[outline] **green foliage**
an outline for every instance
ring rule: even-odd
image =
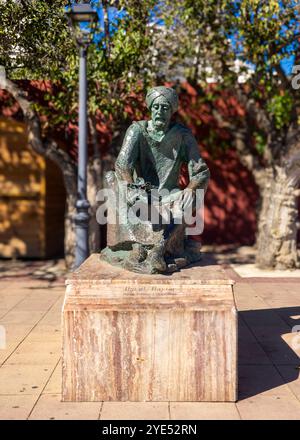
[[[45,0],[25,0],[16,2],[6,1],[1,4],[0,37],[3,42],[0,48],[0,65],[4,65],[8,77],[13,80],[24,79],[51,80],[53,91],[45,95],[46,103],[35,103],[35,107],[39,112],[51,118],[51,125],[65,124],[71,121],[75,122],[77,117],[78,87],[78,50],[72,38],[65,15],[66,0],[55,0],[50,2]],[[124,102],[132,90],[145,89],[150,81],[145,62],[145,53],[148,49],[150,42],[147,30],[151,9],[156,3],[152,0],[140,2],[136,0],[116,1],[102,1],[106,16],[107,29],[97,28],[94,43],[89,47],[88,57],[89,113],[94,116],[98,110],[108,118],[113,114],[115,119],[124,117]],[[117,6],[122,13],[115,17],[115,23],[108,23],[108,8]],[[96,38],[104,34],[104,38]]]
[[[58,76],[62,68],[67,68],[67,64],[68,57],[76,52],[73,42],[70,38],[67,22],[64,12],[65,0],[54,0],[50,2],[35,0],[24,0],[22,1],[4,1],[1,5],[0,37],[2,42],[0,50],[0,64],[5,66],[8,76],[12,79],[52,79]]]
[[[293,104],[293,99],[290,93],[287,91],[278,96],[274,95],[270,101],[268,101],[267,106],[269,112],[272,116],[274,120],[275,125],[278,130],[282,129],[286,125],[288,125],[290,121],[292,108]]]
[[[174,34],[185,28],[185,37],[180,40],[180,50],[175,46],[173,51],[178,63],[183,63],[186,79],[206,90],[208,81],[217,81],[219,87],[213,91],[218,94],[220,90],[229,90],[233,96],[240,97],[241,92],[248,102],[254,102],[257,109],[264,112],[271,125],[277,131],[286,130],[291,122],[295,118],[300,105],[300,91],[291,88],[291,80],[282,68],[281,60],[294,55],[299,61],[300,38],[300,11],[299,2],[292,0],[281,1],[276,0],[166,0],[161,10],[162,16],[167,17],[166,22]],[[251,116],[250,130],[257,141],[257,149],[261,154],[267,135],[267,124],[263,130],[261,118],[259,131]],[[211,104],[214,100],[210,93],[207,97],[207,102]],[[230,121],[238,127],[241,121],[237,120]],[[258,132],[263,133],[261,138]]]
[[[253,135],[255,141],[255,145],[256,149],[260,155],[263,155],[264,152],[266,147],[266,138],[263,132],[255,131],[254,130]]]
[[[192,83],[206,89],[208,80],[218,82],[218,86],[207,93],[205,99],[210,107],[214,107],[218,97],[225,89],[234,95],[242,91],[249,102],[254,101],[257,108],[265,112],[276,131],[286,130],[300,105],[300,91],[292,89],[290,80],[282,69],[281,62],[286,56],[296,55],[299,50],[299,4],[293,0],[282,1],[278,0],[143,0],[102,0],[102,4],[106,13],[110,7],[116,7],[121,13],[109,24],[107,13],[103,29],[97,28],[95,42],[90,46],[88,55],[89,113],[94,116],[100,109],[107,119],[124,119],[128,116],[123,104],[133,91],[142,93],[154,81],[161,82],[184,76]],[[0,49],[0,64],[5,66],[8,77],[12,79],[50,79],[53,85],[53,91],[45,96],[46,104],[36,104],[36,108],[50,118],[52,124],[65,124],[69,121],[75,122],[77,117],[78,85],[78,50],[72,40],[65,15],[65,0],[1,1],[0,39],[2,43]],[[257,141],[257,150],[261,153],[263,143],[255,133],[262,133],[267,140],[267,129],[253,125],[250,130]],[[234,116],[231,122],[238,126],[244,121]]]

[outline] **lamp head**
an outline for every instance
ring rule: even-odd
[[[97,12],[93,9],[89,3],[81,3],[77,4],[72,4],[69,9],[66,13],[69,22],[69,26],[75,39],[77,44],[82,47],[87,47],[92,42],[93,36],[94,31],[98,20],[98,16]]]

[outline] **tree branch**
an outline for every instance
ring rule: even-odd
[[[239,127],[235,124],[227,120],[220,114],[218,110],[214,108],[212,111],[213,115],[217,122],[220,127],[229,130],[234,142],[236,151],[241,162],[253,175],[256,182],[259,187],[263,186],[263,181],[264,169],[260,163],[259,159],[253,152],[249,144],[250,136],[249,130],[247,121],[245,122],[243,127]]]
[[[264,180],[265,170],[261,165],[257,156],[255,156],[248,146],[249,136],[249,132],[245,129],[237,130],[234,136],[235,147],[239,158],[241,162],[252,174],[258,187],[262,189],[265,181]]]
[[[108,13],[109,9],[109,2],[106,0],[102,0],[103,11],[104,25],[104,35],[105,47],[105,51],[107,58],[110,58],[110,42],[109,23],[109,17]]]
[[[27,96],[27,92],[21,89],[13,82],[7,78],[1,78],[1,87],[12,95],[19,104],[24,116],[24,119],[27,125],[28,133],[28,141],[30,146],[34,152],[50,159],[58,165],[63,175],[64,180],[67,193],[73,194],[76,193],[76,166],[68,154],[68,153],[59,148],[57,144],[54,140],[43,140],[41,130],[39,117],[33,109],[30,101]]]
[[[240,86],[235,89],[235,92],[240,102],[248,113],[255,121],[259,129],[263,130],[263,131],[267,132],[271,130],[271,122],[268,117],[267,113],[265,112],[263,108],[259,107],[256,103],[254,99],[249,98],[241,86]]]

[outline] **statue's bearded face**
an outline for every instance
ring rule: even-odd
[[[152,105],[151,108],[151,116],[152,122],[155,128],[159,129],[163,129],[168,127],[172,114],[172,109],[170,104],[165,97],[161,96],[159,96],[154,100]]]

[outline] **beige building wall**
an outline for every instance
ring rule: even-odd
[[[43,258],[63,252],[63,223],[65,194],[61,174],[55,165],[30,150],[28,146],[26,124],[8,118],[0,117],[0,257],[16,257]]]

